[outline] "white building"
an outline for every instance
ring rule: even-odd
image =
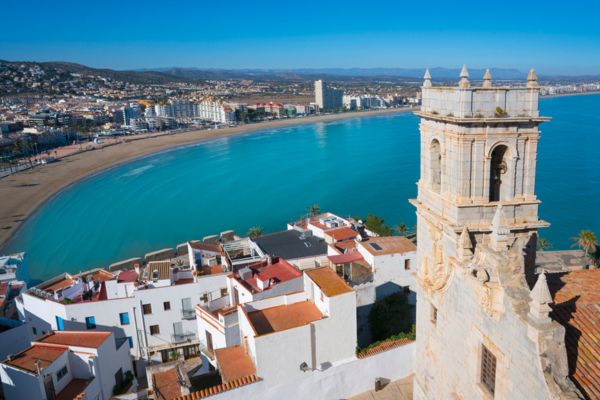
[[[176,352],[187,358],[199,354],[199,344],[196,331],[194,305],[206,304],[212,299],[222,297],[226,291],[226,272],[201,274],[190,268],[170,261],[148,263],[145,268],[119,272],[115,274],[99,269],[73,276],[65,274],[47,281],[25,292],[22,297],[24,313],[34,338],[53,330],[83,330],[112,331],[118,339],[127,339],[132,353],[137,359],[167,361]]]
[[[51,400],[62,400],[79,398],[92,399],[108,399],[112,397],[114,388],[123,386],[133,379],[132,364],[126,341],[117,341],[111,332],[52,332],[31,343],[30,347],[20,353],[10,356],[0,364],[0,375],[6,400],[34,399]]]
[[[238,314],[237,305],[272,297],[303,291],[303,280],[302,273],[285,260],[275,257],[270,263],[266,260],[244,268],[228,276],[227,283],[227,295],[214,300],[203,306],[196,306],[197,322],[199,339],[202,346],[207,349],[207,355],[212,356],[213,350],[221,348],[240,344],[241,338],[238,323]]]
[[[197,117],[217,123],[228,124],[233,124],[236,122],[235,111],[223,101],[215,98],[207,98],[196,104],[196,113]]]

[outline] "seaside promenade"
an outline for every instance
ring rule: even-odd
[[[4,245],[27,218],[40,206],[58,192],[82,179],[106,169],[128,161],[167,149],[220,138],[234,136],[254,131],[258,131],[298,125],[332,121],[344,119],[410,112],[416,108],[401,108],[322,115],[309,117],[279,120],[210,130],[193,130],[177,133],[137,136],[114,140],[96,146],[94,150],[81,152],[79,145],[66,147],[60,150],[57,162],[19,172],[0,179],[0,195],[4,201],[0,211],[0,246]]]

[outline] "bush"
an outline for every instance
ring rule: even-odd
[[[411,306],[408,303],[406,293],[395,293],[375,303],[369,315],[369,324],[373,340],[378,341],[392,337],[392,336],[407,332],[410,328],[408,319],[409,319]]]

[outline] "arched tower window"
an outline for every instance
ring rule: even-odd
[[[499,201],[500,199],[505,197],[504,193],[507,188],[507,182],[504,182],[507,176],[508,163],[507,162],[507,147],[503,145],[498,145],[493,151],[491,155],[490,174],[490,181],[489,200],[490,202]]]
[[[438,193],[440,192],[441,184],[441,150],[439,141],[435,138],[430,145],[430,169],[431,185],[432,189]]]

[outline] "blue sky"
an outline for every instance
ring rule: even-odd
[[[393,1],[375,2],[347,0],[342,2],[284,1],[191,0],[184,2],[146,0],[137,2],[117,1],[39,1],[7,0],[0,7],[0,59],[19,60],[65,60],[97,67],[123,69],[172,66],[228,68],[366,67],[457,67],[465,63],[471,67],[505,67],[526,70],[533,66],[542,74],[600,74],[600,6],[589,0],[583,2],[517,1]]]

